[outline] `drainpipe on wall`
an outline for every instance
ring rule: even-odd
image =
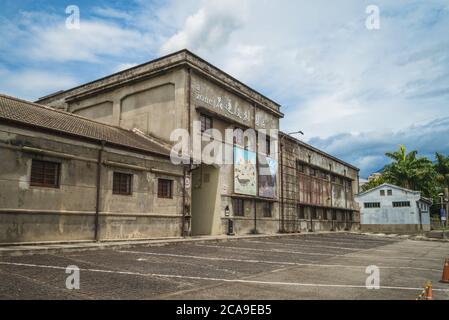
[[[283,140],[284,136],[281,136],[281,138],[279,142],[280,158],[280,205],[281,209],[280,220],[280,233],[284,233],[285,232],[284,219],[284,187],[283,166]]]
[[[97,171],[96,192],[96,198],[95,219],[95,236],[94,234],[95,241],[99,242],[100,241],[99,232],[99,225],[100,203],[101,181],[101,170],[103,158],[103,153],[106,142],[105,141],[101,141],[101,148],[99,149],[97,165]]]
[[[182,237],[186,237],[185,231],[186,217],[187,212],[186,203],[186,168],[184,164],[183,169],[183,187],[182,204],[183,212],[182,224],[181,233]]]

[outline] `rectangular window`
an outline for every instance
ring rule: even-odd
[[[300,219],[305,219],[305,210],[304,206],[300,205],[297,205],[297,218]]]
[[[270,202],[264,202],[263,205],[263,216],[266,217],[272,217],[272,203]]]
[[[207,130],[212,129],[212,125],[213,121],[211,117],[202,114],[200,115],[201,127],[201,131],[202,133],[206,131]]]
[[[387,190],[387,194],[388,196],[392,196],[392,190]]]
[[[400,202],[393,202],[393,207],[410,207],[410,202],[408,201],[404,201]]]
[[[336,221],[337,219],[337,212],[334,208],[334,210],[332,210],[332,220]]]
[[[158,179],[158,198],[165,198],[169,199],[173,198],[172,189],[173,185],[173,181],[172,180],[162,179]]]
[[[244,200],[242,199],[233,199],[233,210],[234,216],[244,216]]]
[[[310,168],[309,171],[310,176],[316,176],[316,169],[312,168]]]
[[[367,203],[364,203],[364,208],[380,208],[380,203],[378,202],[371,202]]]
[[[304,164],[300,163],[302,162],[297,161],[297,171],[300,173],[305,173],[305,168]]]
[[[327,172],[323,171],[321,171],[321,178],[325,180],[328,180],[329,179],[328,174]]]
[[[271,149],[271,139],[269,135],[266,135],[266,147],[265,152],[266,150],[266,155],[270,155]]]
[[[350,222],[353,222],[354,220],[354,213],[353,212],[349,212],[348,214],[348,218]]]
[[[312,220],[316,220],[317,218],[317,209],[316,207],[312,207],[310,208],[311,212],[311,218]]]
[[[380,196],[385,196],[385,190],[380,190]]]
[[[114,172],[113,175],[113,194],[122,195],[131,195],[132,193],[132,174],[128,174],[116,172]]]
[[[30,182],[30,186],[37,186],[55,188],[59,188],[60,164],[55,162],[42,161],[33,159],[32,162]]]

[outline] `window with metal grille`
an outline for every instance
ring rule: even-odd
[[[304,206],[300,205],[297,205],[297,218],[300,219],[305,219],[305,210]]]
[[[172,189],[173,182],[172,180],[162,179],[158,179],[158,198],[169,198],[169,199],[173,198]]]
[[[202,114],[200,115],[201,127],[201,131],[202,133],[206,131],[207,130],[212,129],[212,127],[213,121],[211,117]]]
[[[349,212],[348,215],[348,220],[352,222],[354,221],[354,213],[353,212]]]
[[[410,201],[403,201],[401,202],[393,202],[393,207],[410,207]]]
[[[244,216],[244,200],[242,199],[233,199],[233,210],[234,216]]]
[[[312,168],[310,168],[309,171],[310,176],[316,176],[316,169]]]
[[[132,174],[128,174],[116,172],[114,172],[113,177],[113,194],[122,195],[131,195],[132,193]]]
[[[315,207],[311,207],[311,219],[313,220],[317,219],[317,208]]]
[[[270,155],[271,149],[271,139],[269,135],[266,135],[266,147],[265,149],[266,155]]]
[[[297,171],[300,173],[305,173],[305,165],[298,161],[297,162]]]
[[[325,180],[329,180],[329,175],[328,173],[324,171],[320,171],[321,178]]]
[[[337,210],[332,210],[332,215],[331,213],[332,217],[332,220],[336,221],[337,219]]]
[[[51,162],[32,159],[32,164],[30,182],[30,186],[35,186],[55,188],[59,188],[60,180],[59,176],[60,174],[60,164],[55,162]]]
[[[270,202],[264,202],[263,205],[263,216],[266,217],[272,217],[272,203]]]
[[[380,208],[380,203],[378,202],[367,202],[369,203],[364,203],[364,208]]]

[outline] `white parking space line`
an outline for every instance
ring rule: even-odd
[[[273,244],[284,246],[291,246],[313,248],[320,248],[337,249],[353,251],[368,250],[373,250],[375,249],[367,248],[353,248],[355,247],[349,248],[347,247],[329,246],[312,245],[302,244],[298,243],[300,242],[294,243],[286,243],[267,241],[251,240],[247,240],[244,242],[253,243],[257,243],[275,245]],[[378,249],[375,251],[382,251],[389,252],[392,250],[384,250]]]
[[[277,249],[267,249],[253,248],[241,247],[219,246],[195,244],[195,246],[203,247],[216,248],[221,248],[229,250],[239,250],[256,251],[263,252],[282,253],[297,254],[301,255],[324,256],[334,257],[351,258],[373,258],[372,256],[366,255],[344,254],[319,253],[304,252],[300,251],[296,251]],[[394,257],[382,256],[381,259],[405,260],[413,260],[418,261],[416,260],[431,261],[443,261],[443,259],[428,258],[406,257]]]
[[[327,268],[344,268],[361,269],[365,270],[368,265],[354,265],[332,264],[304,263],[277,261],[256,260],[248,259],[237,259],[229,258],[213,257],[209,257],[189,255],[184,255],[163,253],[159,253],[145,252],[135,251],[121,250],[120,253],[127,253],[141,255],[159,256],[166,257],[170,257],[192,259],[206,260],[217,261],[225,261],[236,262],[249,263],[270,264],[281,265],[304,266],[309,266]],[[441,270],[437,269],[422,268],[416,267],[406,267],[394,266],[378,265],[376,266],[382,269],[404,269],[408,270],[429,271],[441,273]],[[138,261],[148,261],[145,259],[138,259]]]
[[[387,252],[385,253],[392,252],[396,252],[399,250],[383,249],[378,249],[378,247],[368,248],[343,247],[335,246],[327,246],[313,245],[301,244],[301,242],[298,242],[291,239],[284,239],[282,240],[293,241],[295,242],[281,242],[271,241],[249,240],[244,240],[244,242],[253,243],[259,243],[263,244],[276,245],[294,247],[318,248],[329,249],[338,249],[352,251],[364,251]],[[438,246],[432,248],[433,252],[439,249],[441,250],[443,255],[445,250],[447,255],[448,248],[442,248]],[[418,249],[414,247],[404,248],[404,250],[410,251],[407,253],[413,254]]]
[[[336,288],[343,288],[362,289],[367,290],[366,286],[362,285],[342,284],[320,284],[306,283],[284,282],[252,280],[240,279],[229,279],[205,277],[163,274],[143,273],[124,271],[118,271],[99,269],[88,269],[80,268],[81,271],[110,274],[130,275],[135,276],[161,278],[183,279],[192,280],[197,280],[228,283],[238,283],[253,284],[277,286],[303,287]],[[43,265],[21,263],[5,262],[0,262],[0,265],[5,265],[26,267],[47,269],[66,270],[66,267],[59,266]],[[390,286],[381,286],[379,290],[404,290],[421,292],[423,288]],[[433,288],[433,291],[444,292],[449,292],[449,289],[445,289]]]

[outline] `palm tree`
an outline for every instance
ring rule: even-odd
[[[445,156],[439,153],[436,153],[436,157],[435,169],[437,173],[437,179],[443,186],[444,184],[444,188],[449,188],[449,156]]]
[[[428,159],[424,157],[417,157],[418,153],[415,149],[408,153],[405,146],[401,145],[398,151],[386,153],[386,156],[392,159],[392,163],[385,166],[383,170],[383,174],[386,181],[408,189],[417,190],[422,191],[425,196],[429,196],[434,193],[435,185],[431,182],[435,181],[435,171],[432,162]]]

